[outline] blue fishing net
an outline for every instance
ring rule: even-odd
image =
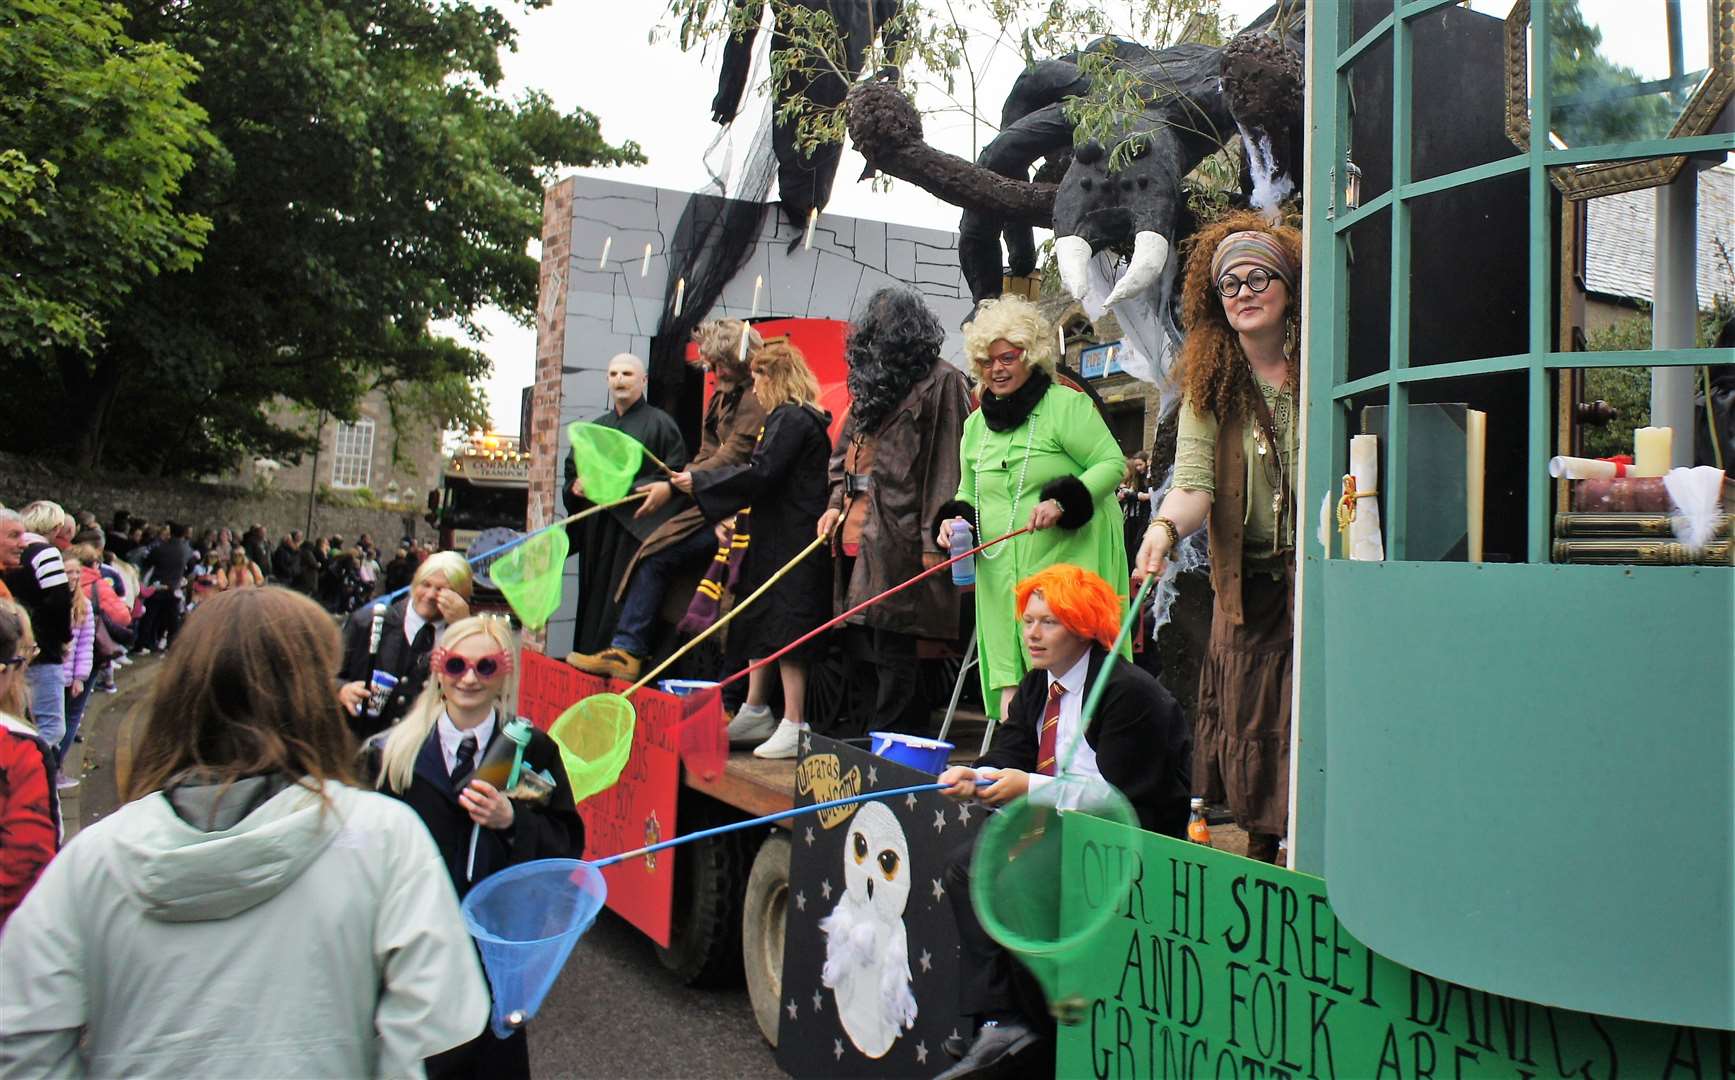
[[[599,870],[585,862],[568,859],[546,859],[521,864],[492,875],[473,888],[461,905],[470,932],[477,942],[492,991],[492,1028],[503,1039],[536,1014],[580,936],[592,925],[607,896],[606,884]],[[516,1013],[516,1023],[507,1023]]]

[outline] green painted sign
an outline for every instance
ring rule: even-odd
[[[1087,919],[1092,896],[1116,896],[1111,879],[1130,866],[1134,884],[1106,929],[1062,960],[1062,982],[1085,1000],[1082,1020],[1060,1030],[1057,1076],[1103,1079],[1171,1078],[1175,1080],[1413,1080],[1488,1077],[1522,1080],[1612,1080],[1617,1077],[1702,1080],[1735,1078],[1735,1033],[1643,1023],[1556,1009],[1460,986],[1397,965],[1360,944],[1337,919],[1321,879],[1123,826],[1087,820],[1064,835],[1067,879],[1065,922]]]

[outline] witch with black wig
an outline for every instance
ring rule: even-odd
[[[981,408],[965,421],[959,455],[961,477],[957,493],[934,524],[938,544],[945,549],[960,521],[971,527],[978,543],[1030,525],[1035,530],[977,555],[975,599],[979,669],[987,711],[997,719],[1029,667],[1019,639],[1019,617],[1014,604],[1014,584],[1053,563],[1069,563],[1093,572],[1114,585],[1124,607],[1128,597],[1125,547],[1116,491],[1125,470],[1125,456],[1089,396],[1054,381],[1057,336],[1033,304],[1014,295],[983,301],[965,331],[966,352],[981,388]]]

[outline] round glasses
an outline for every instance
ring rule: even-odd
[[[1243,279],[1231,272],[1223,274],[1217,281],[1217,289],[1224,298],[1232,298],[1239,293],[1244,283],[1255,295],[1265,292],[1275,276],[1261,267],[1253,267]]]
[[[434,669],[453,679],[460,679],[469,671],[474,670],[480,680],[490,681],[511,671],[512,663],[510,655],[504,652],[491,653],[474,660],[444,649],[437,649],[431,657],[431,663]]]

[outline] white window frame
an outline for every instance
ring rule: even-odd
[[[331,486],[335,489],[356,489],[370,486],[375,432],[375,420],[363,417],[353,424],[339,422],[335,430],[332,449]]]

